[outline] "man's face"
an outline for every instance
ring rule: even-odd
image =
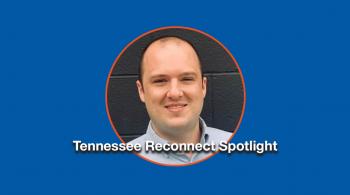
[[[183,130],[195,128],[199,121],[199,116],[201,112],[206,92],[206,78],[202,78],[198,57],[192,47],[187,42],[176,40],[170,40],[166,42],[154,42],[147,50],[143,59],[143,68],[142,83],[137,81],[138,90],[141,101],[145,103],[146,108],[154,126],[157,130],[166,133],[175,135]]]

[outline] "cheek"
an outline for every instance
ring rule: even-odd
[[[203,90],[202,85],[196,85],[194,86],[193,86],[187,90],[190,95],[190,96],[194,98],[194,101],[198,101],[200,102],[203,98],[204,100],[204,94],[205,94]]]
[[[157,88],[150,88],[145,91],[145,99],[147,103],[156,104],[160,104],[164,96],[164,92],[163,92],[164,90]]]

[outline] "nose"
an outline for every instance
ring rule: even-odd
[[[183,90],[182,90],[180,85],[179,85],[178,81],[174,81],[176,80],[172,81],[171,80],[170,85],[167,93],[167,97],[173,100],[176,100],[182,97],[183,95]]]

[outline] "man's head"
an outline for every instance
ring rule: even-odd
[[[140,74],[140,78],[137,82],[138,91],[141,101],[145,103],[149,115],[156,130],[171,136],[181,135],[185,131],[192,130],[198,126],[200,114],[203,106],[204,98],[206,94],[206,78],[202,78],[201,64],[198,56],[193,47],[187,42],[179,38],[173,37],[166,37],[157,40],[150,44],[145,51],[141,60]]]

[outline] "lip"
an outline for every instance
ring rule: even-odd
[[[169,104],[165,105],[165,107],[168,111],[173,112],[179,112],[183,110],[188,104],[184,103],[176,103],[172,104]]]

